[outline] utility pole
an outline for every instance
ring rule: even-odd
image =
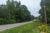
[[[44,8],[44,24],[47,24],[47,12],[46,14],[47,6],[45,4],[45,0],[43,0]]]
[[[44,14],[45,22],[43,23],[47,24],[47,15],[46,11],[47,9],[45,5],[44,6]]]

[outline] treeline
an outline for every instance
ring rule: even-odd
[[[42,22],[45,22],[44,17],[45,19],[45,13],[46,10],[46,16],[47,14],[46,18],[47,16],[47,23],[50,23],[50,0],[41,0],[41,8],[39,12],[41,14],[40,19]],[[44,4],[45,6],[45,10],[44,12]]]
[[[29,11],[25,5],[21,5],[20,0],[19,2],[15,1],[11,0],[13,1],[8,0],[6,3],[6,5],[0,5],[0,24],[8,24],[21,22],[25,21],[29,21],[33,19],[35,17],[31,15]]]

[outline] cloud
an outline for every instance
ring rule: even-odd
[[[27,7],[31,13],[31,14],[35,16],[39,16],[39,13],[38,13],[41,7],[40,6],[40,1],[42,0],[20,0],[22,4],[23,6],[23,4],[27,6]]]

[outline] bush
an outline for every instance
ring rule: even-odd
[[[0,25],[5,24],[9,24],[16,23],[16,20],[10,19],[12,20],[8,20],[6,19],[0,18]]]
[[[17,23],[16,22],[16,20],[10,19],[12,20],[7,20],[7,24]]]
[[[4,24],[4,19],[2,18],[0,18],[0,25],[3,24]]]

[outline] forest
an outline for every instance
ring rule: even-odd
[[[0,5],[0,24],[6,24],[17,23],[25,21],[30,21],[34,19],[34,16],[30,14],[29,10],[28,9],[25,5],[21,5],[20,0],[19,2],[12,0],[13,1],[7,0],[6,5],[2,5],[4,4]]]

